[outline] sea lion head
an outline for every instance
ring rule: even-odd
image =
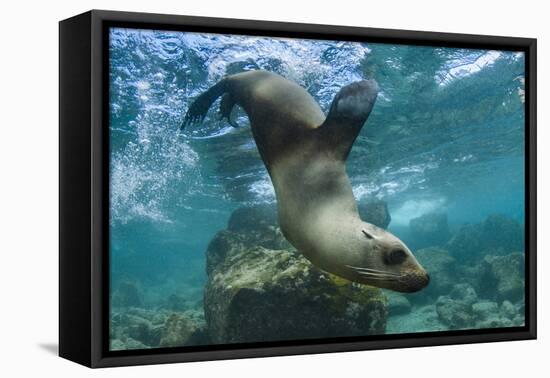
[[[429,275],[416,259],[408,247],[398,238],[389,232],[374,225],[366,222],[360,222],[355,230],[354,241],[350,244],[352,249],[347,253],[350,257],[349,264],[344,264],[343,276],[355,282],[361,283],[402,292],[416,292],[427,286],[429,282]]]

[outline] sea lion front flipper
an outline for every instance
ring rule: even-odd
[[[331,105],[327,118],[319,128],[323,139],[330,145],[334,147],[337,154],[345,161],[356,138],[371,112],[378,94],[378,85],[375,80],[366,80],[364,81],[355,82],[344,87],[337,93]]]
[[[188,125],[192,123],[199,122],[203,121],[208,111],[212,104],[215,100],[226,92],[227,88],[225,79],[222,80],[197,97],[190,106],[180,127],[180,130],[182,130]]]
[[[231,119],[231,114],[232,110],[236,103],[232,95],[227,91],[222,97],[219,110],[220,120],[225,118],[232,127],[237,128],[240,126],[236,122]]]

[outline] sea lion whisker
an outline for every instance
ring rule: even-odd
[[[366,278],[370,280],[376,280],[391,281],[395,281],[399,280],[395,277],[383,277],[366,275],[362,275],[363,278]]]
[[[367,274],[381,276],[398,276],[400,275],[390,274],[374,272],[362,271],[357,271],[357,273],[367,275]]]
[[[402,275],[393,276],[381,274],[365,272],[358,272],[358,274],[364,277],[374,277],[392,279],[398,279],[402,277]]]
[[[370,268],[366,268],[354,266],[347,265],[345,266],[359,272],[368,272],[384,274],[389,275],[400,276],[400,274],[395,273],[386,271],[378,270]]]
[[[386,271],[379,270],[371,268],[357,266],[347,265],[345,266],[353,269],[362,270],[366,270],[376,272],[383,272],[385,273]]]
[[[358,271],[370,273],[384,274],[387,275],[399,276],[400,274],[395,273],[386,271],[375,270],[373,269],[363,268],[365,269],[357,269]]]

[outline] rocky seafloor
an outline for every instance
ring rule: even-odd
[[[519,223],[501,215],[491,215],[480,223],[464,225],[451,232],[445,214],[430,214],[411,220],[408,237],[419,247],[414,254],[431,276],[430,285],[418,293],[404,294],[353,283],[318,269],[310,263],[286,241],[277,225],[275,208],[271,206],[257,206],[237,209],[231,216],[226,229],[218,232],[211,241],[206,252],[206,266],[207,280],[202,301],[194,303],[171,293],[163,304],[153,307],[142,305],[140,285],[133,281],[122,282],[112,291],[110,320],[111,350],[218,344],[369,335],[389,333],[409,333],[450,330],[523,326],[524,322],[524,277],[523,228]],[[359,206],[362,218],[381,227],[387,227],[391,219],[386,203],[377,200]]]

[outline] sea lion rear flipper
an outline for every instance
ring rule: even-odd
[[[197,97],[189,108],[187,112],[180,128],[182,130],[189,124],[196,122],[202,122],[204,119],[210,107],[215,100],[226,92],[226,80],[222,78],[222,80]]]
[[[337,93],[331,105],[327,118],[319,128],[322,136],[328,144],[334,146],[336,153],[340,155],[345,161],[353,144],[363,125],[366,121],[373,107],[377,97],[378,91],[378,85],[375,80],[367,80],[365,81],[355,82],[344,87]]]

